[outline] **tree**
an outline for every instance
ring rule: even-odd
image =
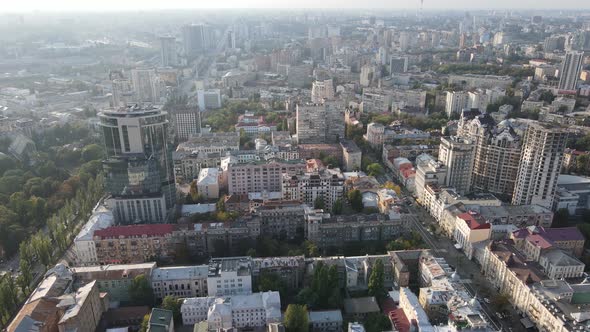
[[[368,291],[369,295],[374,296],[379,300],[383,299],[385,297],[384,278],[384,267],[383,263],[380,259],[376,261],[370,276],[368,286]]]
[[[285,298],[288,290],[286,284],[277,273],[270,272],[266,272],[261,273],[258,282],[258,289],[260,292],[273,291],[279,291],[281,298]]]
[[[325,205],[324,200],[322,196],[317,196],[315,200],[314,201],[314,209],[325,209]]]
[[[161,308],[164,309],[172,311],[175,324],[175,325],[180,326],[182,320],[181,311],[180,312],[181,307],[181,303],[178,298],[169,295],[164,298],[162,303]]]
[[[132,302],[136,305],[144,305],[151,306],[153,303],[153,292],[150,284],[147,277],[143,274],[137,276],[133,279],[129,288],[129,294]]]
[[[96,144],[91,144],[84,147],[81,154],[81,157],[84,162],[89,162],[93,160],[101,160],[104,156],[104,151],[102,147],[100,145]]]
[[[357,212],[362,212],[363,208],[364,208],[362,200],[362,195],[359,190],[355,189],[348,192],[347,197],[352,208],[354,210]]]
[[[31,237],[31,246],[33,250],[42,264],[46,267],[51,263],[51,259],[53,252],[53,248],[50,240],[47,235],[40,231]]]
[[[287,332],[307,332],[309,329],[309,324],[308,311],[306,305],[289,304],[285,312],[284,319],[284,324]]]
[[[139,332],[147,332],[148,328],[149,328],[150,314],[145,314],[142,320],[142,321]]]
[[[381,313],[373,312],[374,313],[369,313],[363,323],[365,327],[366,332],[379,332],[391,330],[391,324],[389,318]]]
[[[368,165],[366,169],[368,173],[369,176],[379,176],[383,174],[384,172],[384,170],[382,166],[378,163],[372,163]]]
[[[341,199],[337,199],[334,203],[331,211],[334,215],[338,215],[342,214],[343,206],[342,200]]]
[[[551,226],[557,228],[562,227],[566,227],[568,226],[569,218],[569,212],[567,209],[563,208],[556,211]]]
[[[388,181],[382,186],[386,189],[389,189],[394,191],[399,196],[401,196],[401,187],[398,185],[397,185],[390,181]]]

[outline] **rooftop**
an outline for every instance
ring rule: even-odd
[[[144,236],[151,237],[163,236],[169,234],[170,234],[174,231],[175,227],[173,224],[140,224],[138,225],[118,226],[114,226],[104,229],[95,231],[93,236],[103,239],[125,237],[123,238],[132,237],[140,237]]]
[[[208,277],[219,277],[222,273],[229,272],[236,272],[238,276],[244,276],[251,275],[252,260],[251,257],[244,256],[242,257],[238,257],[216,258],[211,259],[208,268]]]
[[[187,266],[167,267],[157,268],[153,269],[151,277],[151,281],[172,280],[186,279],[197,278],[206,278],[208,274],[208,265],[197,265],[195,266]]]
[[[75,267],[71,269],[76,277],[86,281],[95,280],[114,280],[127,278],[131,279],[142,274],[149,276],[152,270],[156,268],[156,262],[151,262],[149,263],[130,264],[108,265],[104,265],[84,267]]]
[[[168,332],[168,328],[172,323],[173,315],[173,311],[157,308],[153,308],[150,317],[149,322],[149,326],[148,330],[151,332]]]
[[[347,314],[361,314],[375,312],[380,312],[380,309],[375,298],[376,297],[361,297],[359,298],[348,298],[344,300],[344,309]]]
[[[338,322],[342,323],[343,320],[341,311],[339,310],[325,310],[323,311],[310,311],[308,315],[309,315],[309,322],[313,324],[314,323],[334,322]]]

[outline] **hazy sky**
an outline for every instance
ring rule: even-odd
[[[336,8],[367,8],[416,9],[420,0],[1,0],[0,12],[13,12],[37,10],[48,11],[103,11],[169,9],[186,8]],[[590,0],[563,0],[559,1],[553,0],[424,0],[424,9],[485,9],[492,8],[545,9],[552,8],[575,9],[590,8]]]

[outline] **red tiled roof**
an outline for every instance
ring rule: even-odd
[[[533,235],[529,235],[526,239],[529,243],[530,242],[543,249],[546,249],[552,247],[552,243],[546,239],[546,238],[541,235],[537,234],[531,234]]]
[[[479,222],[474,216],[472,213],[466,212],[465,213],[459,214],[458,217],[462,219],[466,222],[470,229],[474,230],[481,229],[489,229],[491,228],[491,224],[483,222]]]
[[[143,225],[115,226],[100,230],[94,231],[94,236],[105,238],[117,238],[121,236],[125,237],[140,236],[145,235],[149,237],[152,236],[162,236],[166,234],[170,234],[176,227],[172,224],[147,224]]]

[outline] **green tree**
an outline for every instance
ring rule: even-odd
[[[51,263],[51,259],[53,252],[53,248],[50,240],[47,235],[40,231],[31,237],[31,246],[33,250],[42,264],[46,267]]]
[[[286,283],[281,278],[277,273],[270,272],[266,272],[261,273],[258,279],[258,289],[260,292],[273,291],[279,291],[281,298],[286,298],[288,290]]]
[[[284,318],[284,322],[285,328],[287,332],[308,332],[309,328],[309,324],[308,311],[306,305],[289,304],[285,313]]]
[[[355,189],[348,192],[347,195],[348,200],[353,210],[357,212],[362,212],[364,207],[362,200],[362,196],[361,192],[357,189]]]
[[[154,300],[153,293],[151,286],[146,276],[142,274],[135,277],[132,281],[128,291],[132,302],[136,305],[146,305],[151,306]]]
[[[142,321],[139,332],[147,332],[147,331],[149,327],[150,314],[145,314],[142,320]]]
[[[317,196],[315,200],[314,201],[314,209],[325,209],[325,205],[324,200],[322,196]]]
[[[556,228],[563,227],[567,227],[569,222],[569,212],[567,209],[563,208],[556,211],[551,226]]]
[[[180,325],[182,321],[181,310],[180,312],[181,307],[181,303],[178,298],[177,298],[173,296],[166,296],[163,300],[161,307],[163,309],[169,310],[172,311],[175,324],[175,325],[180,326]]]
[[[369,314],[368,314],[366,318],[363,323],[365,327],[366,332],[379,332],[391,330],[391,324],[389,318],[381,313],[374,312]]]
[[[368,165],[366,169],[366,172],[367,170],[369,176],[379,176],[383,174],[384,172],[384,170],[382,166],[378,163],[373,163],[369,165]]]
[[[379,300],[383,299],[385,297],[384,278],[384,266],[382,260],[377,260],[374,266],[369,279],[368,287],[368,291],[369,295],[374,296]]]
[[[334,203],[331,211],[334,215],[338,215],[342,214],[343,206],[342,200],[341,199],[337,199]]]
[[[82,150],[81,157],[84,162],[89,162],[95,160],[99,160],[103,159],[104,155],[104,150],[100,145],[96,144],[92,144],[85,146]]]

